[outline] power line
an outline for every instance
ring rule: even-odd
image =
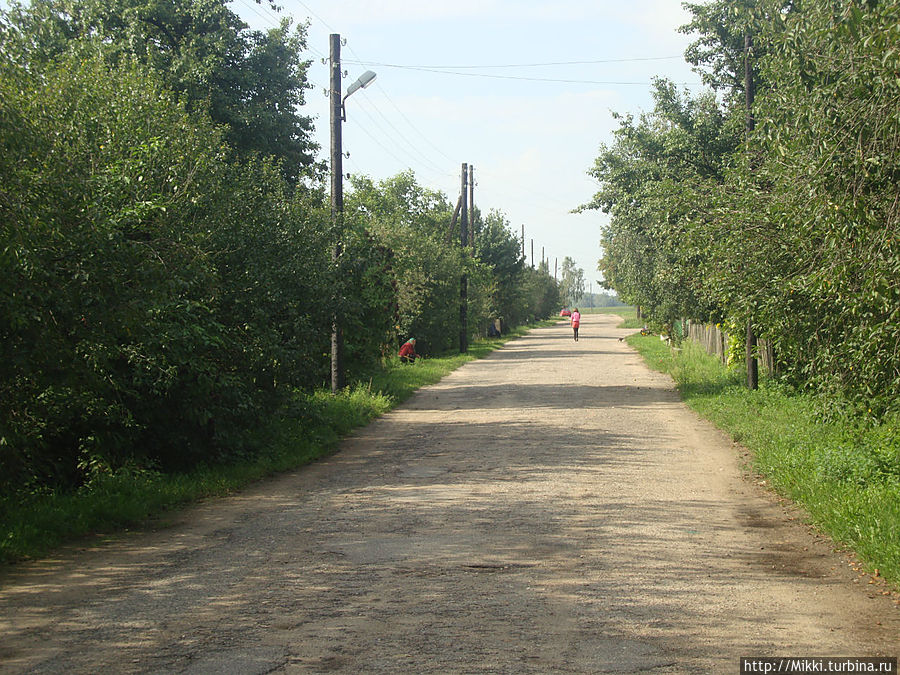
[[[443,168],[439,166],[429,159],[426,153],[421,150],[408,139],[390,120],[380,109],[373,99],[363,90],[363,96],[372,108],[409,147],[417,155],[434,170],[439,173],[443,172]]]
[[[438,153],[450,162],[454,162],[455,160],[442,151],[442,150],[429,139],[427,135],[420,131],[388,94],[387,91],[376,81],[376,87],[400,115],[409,126]]]
[[[592,60],[567,61],[532,63],[461,65],[426,65],[394,64],[377,62],[353,61],[348,59],[348,62],[364,65],[403,68],[448,69],[456,70],[471,69],[525,68],[539,67],[616,63],[683,59],[682,55],[676,56],[644,57],[617,58]]]
[[[417,71],[439,74],[496,79],[575,84],[588,84],[612,86],[624,86],[628,85],[645,86],[651,86],[652,83],[645,81],[607,81],[533,77],[480,73],[463,72],[425,67],[409,66],[396,64],[359,62],[363,64],[383,67]],[[699,86],[700,82],[676,82],[675,85],[692,86]]]
[[[412,168],[409,162],[419,166],[419,171],[442,179],[452,175],[446,172],[428,157],[427,153],[410,140],[382,111],[372,98],[363,92],[367,99],[367,106],[354,111],[354,117],[361,113],[380,133],[373,133],[363,125],[358,126],[360,130],[386,154],[392,157],[403,166]],[[280,17],[265,6],[256,4],[250,0],[237,0],[243,7],[252,12],[261,19],[265,27],[277,27],[281,22]],[[383,89],[379,87],[380,91],[412,129],[429,143],[429,139],[416,128]],[[334,29],[319,15],[314,12],[307,4],[298,0],[299,4],[321,25],[333,33]],[[348,45],[348,49],[357,59],[342,59],[342,65],[349,63],[356,64],[365,62]],[[327,56],[309,42],[306,47],[309,51],[327,60]],[[387,129],[374,118],[368,108],[377,113],[393,132]],[[310,77],[307,71],[307,82],[317,88],[322,88]],[[450,161],[454,161],[438,148],[432,145],[438,152]],[[408,155],[410,159],[405,160],[399,156],[398,152]]]
[[[445,173],[439,166],[427,158],[427,153],[421,150],[414,144],[392,123],[388,119],[369,95],[363,90],[363,94],[372,107],[391,127],[396,133],[415,153],[424,158],[432,168],[425,172],[436,176],[445,177],[451,174]],[[397,111],[408,125],[412,129],[443,157],[451,162],[456,162],[439,148],[423,133],[417,128],[390,97],[377,80],[374,84],[378,89]],[[343,63],[351,63],[357,65],[362,65],[368,62],[358,55],[353,48],[352,44],[348,43],[347,49],[356,59],[343,59]],[[395,153],[385,149],[388,153],[402,164],[406,164],[397,157]],[[380,146],[385,147],[371,134],[366,132],[369,137]],[[378,126],[377,122],[373,121]]]
[[[296,0],[297,3],[305,9],[323,25],[332,33],[336,32],[322,17],[317,14],[306,4],[300,0]]]
[[[372,133],[364,127],[360,126],[363,131],[386,152],[397,160],[403,165],[409,166],[410,162],[425,168],[427,172],[441,175],[443,169],[427,159],[425,154],[410,144],[411,152],[398,141],[397,137],[387,132],[384,128],[364,106],[356,106],[353,112],[354,121],[357,122],[360,115],[378,132]],[[387,148],[376,136],[390,143],[392,148]],[[401,159],[398,153],[402,153],[409,158],[405,160]],[[399,138],[404,138],[398,133]]]
[[[237,0],[242,5],[257,15],[266,23],[266,27],[271,28],[276,28],[280,26],[282,19],[263,3],[257,3],[250,0]],[[327,54],[309,43],[307,35],[306,50],[311,52],[320,58],[327,58]],[[286,16],[293,21],[297,20],[292,16]]]
[[[408,162],[397,155],[388,147],[381,142],[376,134],[371,133],[365,126],[357,123],[357,127],[374,143],[380,147],[384,152],[395,159],[402,165],[408,166]]]

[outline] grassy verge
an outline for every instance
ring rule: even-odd
[[[756,392],[745,389],[743,372],[726,369],[717,358],[708,356],[702,348],[689,342],[675,352],[657,338],[634,335],[627,340],[642,354],[651,367],[672,375],[686,403],[751,451],[753,467],[780,494],[803,506],[813,523],[840,544],[853,550],[872,574],[876,570],[896,588],[900,585],[900,419],[892,419],[875,426],[862,420],[847,418],[837,421],[822,421],[821,406],[814,397],[791,392],[773,382],[763,381]]]
[[[627,319],[636,319],[636,309],[632,306],[617,306],[615,307],[589,308],[580,307],[580,312],[583,314],[612,314],[620,316]]]
[[[201,467],[189,473],[175,475],[143,470],[128,470],[99,478],[78,492],[66,494],[41,494],[28,497],[0,498],[0,564],[42,557],[61,545],[90,537],[98,540],[135,527],[160,526],[171,511],[202,499],[226,495],[265,477],[301,466],[334,450],[340,438],[397,405],[422,386],[434,383],[466,362],[484,357],[510,339],[520,336],[528,331],[527,326],[501,338],[474,342],[467,353],[427,359],[408,365],[390,359],[363,381],[356,383],[337,396],[325,391],[297,396],[292,409],[260,431],[259,445],[268,449],[264,454],[246,462],[224,466]],[[552,320],[538,325],[552,325]]]

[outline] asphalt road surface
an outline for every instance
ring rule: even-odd
[[[127,535],[110,545],[68,548],[50,560],[21,566],[0,580],[0,673],[737,673],[741,656],[897,656],[900,651],[900,611],[884,585],[856,573],[826,539],[811,531],[793,509],[778,502],[741,464],[741,449],[682,405],[669,378],[649,371],[624,341],[615,316],[584,315],[578,343],[567,324],[535,330],[485,359],[466,365],[347,440],[336,455],[233,496],[192,507],[165,530]]]

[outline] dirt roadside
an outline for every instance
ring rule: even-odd
[[[900,651],[900,611],[879,585],[862,582],[837,552],[743,473],[731,442],[681,404],[669,378],[649,371],[623,341],[615,316],[585,315],[577,343],[566,325],[536,330],[480,361],[468,364],[355,435],[332,457],[229,498],[190,508],[166,531],[129,536],[109,546],[64,552],[54,559],[24,566],[2,580],[0,591],[0,672],[6,673],[683,673],[737,673],[740,656],[897,656]]]

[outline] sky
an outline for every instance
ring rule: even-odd
[[[552,274],[569,255],[584,272],[586,286],[598,292],[601,229],[607,217],[600,211],[570,212],[591,199],[599,186],[588,174],[602,144],[612,143],[612,131],[619,126],[612,114],[638,114],[652,109],[651,82],[654,77],[666,77],[692,91],[698,91],[700,78],[682,56],[692,38],[676,31],[690,19],[678,0],[455,0],[280,0],[280,12],[251,0],[235,0],[228,5],[256,30],[274,26],[284,16],[308,23],[309,78],[314,88],[307,91],[303,114],[314,116],[321,160],[329,157],[328,67],[329,35],[336,32],[347,42],[341,49],[344,90],[366,70],[376,71],[377,80],[347,99],[343,130],[344,172],[366,175],[378,181],[412,169],[420,185],[443,192],[453,204],[459,195],[461,163],[474,165],[476,206],[485,213],[495,209],[503,213],[518,236],[524,226],[527,260],[530,264],[532,241],[536,265],[544,254]]]

